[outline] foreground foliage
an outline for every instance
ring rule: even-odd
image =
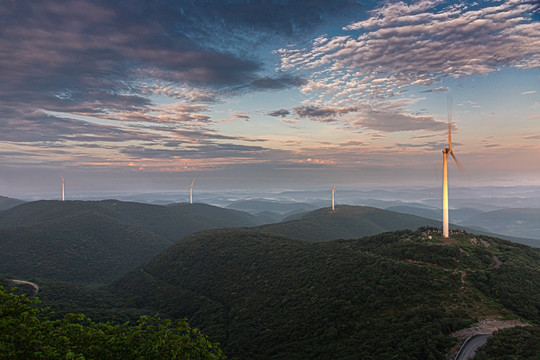
[[[136,324],[95,323],[83,314],[72,314],[57,320],[51,320],[45,309],[38,307],[38,302],[5,290],[0,286],[0,359],[22,359],[26,360],[37,359],[113,359],[196,359],[205,360],[224,359],[220,349],[195,329],[191,329],[185,321],[173,321],[152,317],[141,317]]]

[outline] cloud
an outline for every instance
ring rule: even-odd
[[[149,96],[164,94],[190,101],[218,102],[216,90],[248,84],[258,77],[261,65],[258,61],[202,47],[184,35],[174,37],[167,29],[171,24],[132,17],[134,10],[117,8],[119,4],[95,3],[85,0],[75,0],[68,4],[55,0],[46,0],[38,2],[27,2],[20,6],[5,4],[0,5],[4,19],[11,19],[3,23],[0,46],[3,50],[0,56],[0,106],[18,103],[26,108],[90,114],[109,114],[142,111],[153,103]],[[285,76],[275,81],[288,83]],[[155,81],[162,82],[163,87],[152,85]]]
[[[251,84],[253,88],[258,89],[268,89],[275,90],[287,88],[292,87],[298,87],[307,84],[305,80],[299,77],[291,76],[285,76],[285,75],[278,78],[273,78],[267,77],[261,78],[254,80]]]
[[[277,117],[285,117],[289,115],[290,114],[289,110],[285,109],[280,109],[278,110],[273,111],[267,114],[270,116]]]
[[[448,92],[450,89],[448,87],[442,86],[441,87],[433,88],[435,89],[430,89],[422,91],[422,93],[431,93]]]
[[[339,116],[359,110],[355,107],[320,107],[312,105],[308,106],[304,106],[294,107],[293,110],[297,116],[308,119],[323,122],[332,122],[337,121],[334,117]]]
[[[443,130],[447,128],[447,124],[439,121],[435,121],[431,115],[416,115],[385,110],[369,110],[362,118],[355,123],[355,125],[370,129],[388,132],[407,131],[430,130]]]
[[[0,124],[0,141],[15,142],[58,142],[77,141],[116,142],[138,140],[148,140],[153,139],[152,135],[145,132],[134,129],[127,129],[109,125],[94,124],[89,122],[38,113],[27,114],[23,119],[4,119]]]
[[[181,143],[175,144],[171,143],[165,148],[162,147],[158,148],[138,146],[129,146],[121,150],[120,152],[134,159],[161,159],[165,160],[178,159],[207,159],[209,162],[212,159],[222,159],[227,158],[226,163],[233,163],[238,159],[253,159],[258,158],[262,154],[274,152],[272,150],[259,146],[235,144],[229,143],[218,143],[204,142],[199,144],[185,144]]]
[[[536,90],[529,90],[531,91],[527,91],[520,93],[523,95],[528,95],[535,94],[536,92]]]
[[[330,2],[325,0],[297,1],[237,0],[225,0],[200,2],[196,1],[184,2],[180,5],[163,0],[154,2],[155,6],[148,6],[148,2],[143,0],[129,2],[130,7],[142,18],[151,20],[158,17],[162,18],[165,14],[170,18],[169,31],[188,35],[194,42],[209,44],[215,49],[231,51],[231,43],[237,47],[236,52],[245,52],[251,50],[255,46],[263,45],[277,39],[300,39],[325,25],[328,20],[338,18],[348,21],[352,20],[354,14],[363,9],[363,4],[355,0],[335,0]],[[228,42],[224,41],[223,37],[228,38]]]
[[[383,101],[373,102],[366,106],[362,107],[356,116],[357,120],[353,122],[353,125],[364,128],[369,129],[386,132],[415,131],[437,131],[446,130],[448,125],[446,121],[438,121],[434,119],[433,115],[418,113],[411,113],[406,110],[409,106],[418,102],[422,98],[400,98],[398,99],[390,99]]]
[[[281,48],[277,52],[281,57],[281,70],[309,71],[313,73],[304,88],[304,92],[312,92],[321,101],[340,101],[344,103],[354,103],[360,98],[388,98],[400,93],[411,85],[431,86],[446,77],[460,78],[468,75],[489,73],[505,66],[526,69],[540,67],[537,44],[540,32],[540,23],[531,17],[538,7],[534,1],[507,1],[493,4],[462,4],[446,6],[442,1],[422,1],[409,4],[402,2],[390,2],[372,11],[367,19],[349,24],[343,29],[351,34],[316,38],[309,49]]]
[[[226,119],[221,119],[217,121],[221,123],[228,122],[235,122],[239,120],[245,121],[245,122],[249,121],[250,118],[249,117],[246,113],[239,111],[233,111],[231,110],[232,115],[231,117]]]
[[[431,150],[441,150],[447,146],[443,143],[439,142],[428,142],[419,144],[411,143],[397,143],[396,146],[404,148],[418,148],[423,149],[425,148]],[[453,144],[456,145],[460,145],[457,143]]]
[[[521,138],[528,140],[540,140],[540,134],[533,134],[535,135],[530,135],[524,136]]]

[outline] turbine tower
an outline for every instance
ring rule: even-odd
[[[65,201],[65,181],[63,177],[61,177],[62,187],[62,201]]]
[[[193,178],[190,188],[190,204],[194,203],[193,202],[193,187],[195,178]]]
[[[452,121],[452,97],[448,94],[447,101],[448,132],[448,147],[442,151],[443,155],[443,222],[443,237],[448,239],[449,235],[448,193],[448,171],[447,167],[448,161],[448,154],[450,154],[456,163],[461,172],[462,171],[462,167],[460,163],[454,153],[452,147],[451,133]]]
[[[335,196],[336,190],[335,192],[335,187],[336,186],[332,187],[332,210],[335,210],[334,203],[335,205]]]

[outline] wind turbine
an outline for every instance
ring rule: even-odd
[[[195,178],[194,177],[190,187],[190,204],[194,203],[193,202],[193,187]]]
[[[335,202],[335,196],[336,192],[335,187],[336,186],[332,187],[332,210],[335,210],[334,204]]]
[[[448,159],[448,154],[450,154],[456,163],[456,164],[462,173],[462,167],[460,163],[454,153],[452,147],[451,133],[452,121],[452,97],[448,94],[447,101],[448,132],[448,147],[442,151],[443,155],[443,237],[448,239],[449,235],[448,194],[448,171],[447,167]]]
[[[65,181],[63,177],[61,177],[62,187],[62,201],[65,201]]]

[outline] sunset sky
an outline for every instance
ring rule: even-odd
[[[447,145],[447,97],[452,97],[454,151],[467,171],[462,175],[450,164],[451,184],[480,185],[540,184],[540,8],[536,0],[453,2],[433,0],[372,2],[348,0],[176,0],[93,0],[3,0],[0,4],[0,195],[14,197],[58,192],[62,175],[73,195],[91,191],[160,191],[188,188],[195,176],[196,187],[210,189],[270,189],[418,185],[438,186],[441,180],[442,151]]]

